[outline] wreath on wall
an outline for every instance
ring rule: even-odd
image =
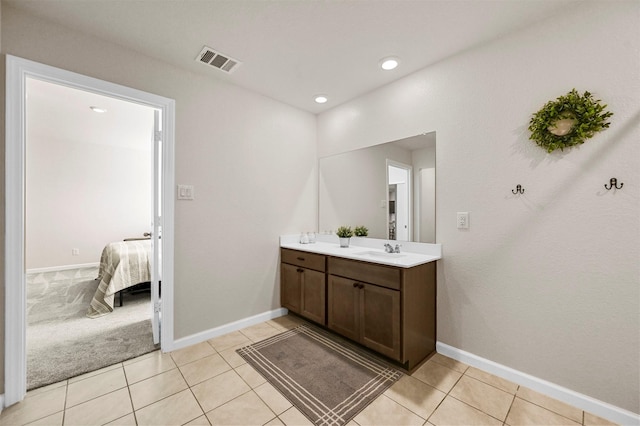
[[[600,100],[594,99],[592,94],[586,91],[581,95],[573,88],[569,93],[545,104],[543,108],[533,115],[529,124],[529,130],[532,132],[530,138],[550,153],[557,149],[563,150],[572,146],[582,144],[596,133],[609,127],[610,123],[606,120],[614,114],[604,110],[608,105],[602,105]]]

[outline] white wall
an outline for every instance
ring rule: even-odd
[[[26,250],[25,257],[27,270],[99,262],[103,247],[108,243],[130,237],[140,237],[151,228],[151,202],[153,109],[29,78],[27,82],[26,149]],[[106,107],[107,112],[99,115],[89,109],[90,104]],[[80,254],[72,255],[72,249],[78,248]]]
[[[2,54],[10,54],[175,99],[176,103],[176,183],[195,185],[195,201],[176,201],[175,222],[175,304],[174,337],[181,338],[279,307],[278,262],[279,255],[278,235],[316,229],[317,204],[316,117],[312,115],[216,79],[213,69],[211,78],[196,75],[113,44],[54,25],[18,11],[4,4],[2,12]]]
[[[418,150],[412,151],[412,158],[414,182],[413,188],[414,196],[414,241],[429,242],[433,243],[436,239],[435,232],[435,201],[436,197],[435,174],[436,160],[435,143],[434,146]]]
[[[640,5],[637,1],[582,2],[574,10],[547,22],[446,60],[318,116],[319,152],[321,156],[437,130],[437,241],[443,244],[444,259],[438,264],[438,337],[439,341],[634,412],[640,412],[640,374],[638,361],[640,352],[640,208],[639,197],[640,159]],[[528,120],[544,103],[574,89],[591,91],[614,112],[611,127],[576,149],[548,154],[528,139]],[[470,230],[456,230],[456,211],[470,211]],[[624,183],[624,189],[611,193],[602,187],[612,176]],[[527,192],[518,198],[510,192],[519,183]]]

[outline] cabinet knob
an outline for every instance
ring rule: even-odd
[[[353,285],[354,288],[358,288],[359,284],[356,282],[354,282]]]
[[[298,268],[297,267],[297,272],[300,273],[304,272],[304,269]]]
[[[306,259],[302,257],[297,257],[297,260],[302,261],[304,261]]]

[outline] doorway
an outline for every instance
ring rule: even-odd
[[[163,283],[162,300],[153,306],[154,316],[159,319],[161,311],[163,323],[158,336],[161,340],[161,349],[166,352],[173,348],[173,240],[174,130],[175,104],[173,100],[67,71],[7,55],[7,84],[6,105],[7,109],[5,183],[6,188],[5,235],[5,296],[6,300],[5,331],[5,405],[10,405],[23,399],[26,392],[26,339],[25,254],[25,158],[26,134],[25,123],[26,85],[28,77],[151,107],[159,111],[158,127],[154,133],[154,157],[157,161],[152,168],[157,179],[154,183],[155,200],[162,203],[161,208],[154,203],[154,212],[162,212],[162,216],[154,214],[151,233],[155,243],[154,248],[159,246],[160,228],[162,228],[162,269],[153,273],[153,281],[157,282],[161,275]],[[152,295],[154,286],[152,281]]]
[[[412,231],[412,207],[411,203],[412,193],[412,166],[393,161],[387,159],[387,163],[388,213],[388,239],[392,240],[407,241],[411,241]]]
[[[154,108],[140,104],[29,77],[26,81],[25,210],[25,254],[27,313],[27,391],[154,351],[159,337],[153,335],[151,297],[143,284],[125,289],[116,296],[110,313],[88,314],[96,306],[103,307],[102,287],[122,283],[108,275],[114,270],[134,272],[133,267],[140,265],[146,274],[136,278],[141,282],[151,282],[149,263],[153,264],[152,252],[160,250],[142,235],[151,231],[153,198]],[[110,262],[105,270],[100,267],[101,255],[116,247],[138,252],[142,258],[123,252],[118,262]]]

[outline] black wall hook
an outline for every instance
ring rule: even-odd
[[[610,182],[608,187],[607,184],[604,185],[605,189],[610,190],[614,188],[616,189],[620,189],[623,187],[623,183],[619,183],[621,184],[618,186],[616,178],[612,178],[611,177]]]
[[[513,189],[512,192],[514,194],[524,194],[524,190],[525,191],[519,183],[514,191]]]

